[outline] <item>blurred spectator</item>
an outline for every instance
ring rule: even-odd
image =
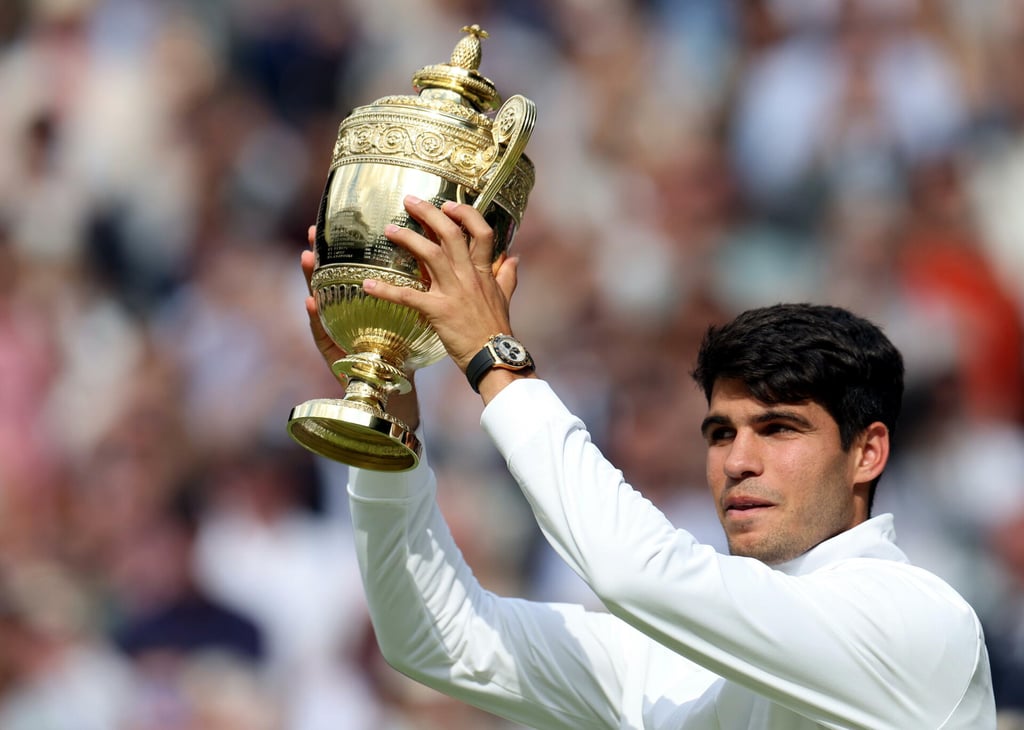
[[[166,52],[173,46],[155,33],[152,43],[138,45],[136,58],[109,52],[91,32],[91,22],[102,3],[97,0],[43,0],[31,3],[24,36],[0,58],[0,89],[9,106],[0,134],[3,157],[25,167],[0,170],[3,209],[13,218],[18,243],[33,259],[44,255],[51,265],[68,265],[82,260],[97,284],[114,286],[113,293],[132,307],[147,307],[166,293],[182,274],[191,241],[191,154],[176,133],[181,105],[191,97],[177,74],[184,70],[190,83],[200,85],[207,80],[194,44],[192,62],[186,69],[176,65],[182,56]],[[157,28],[170,36],[182,33],[182,26],[171,23]]]
[[[112,641],[131,659],[135,685],[131,710],[131,726],[140,729],[195,726],[204,727],[277,730],[282,727],[278,702],[263,672],[264,646],[260,629],[250,618],[210,597],[195,580],[194,545],[196,528],[195,495],[188,488],[175,491],[147,518],[139,520],[132,533],[125,535],[126,547],[111,568],[117,584],[123,586],[118,618],[113,622]]]
[[[985,100],[979,125],[981,129],[966,174],[972,212],[976,218],[981,236],[982,255],[989,260],[1003,287],[1016,297],[1017,310],[1024,310],[1024,214],[1017,202],[1024,191],[1024,63],[1024,12],[1018,3],[1006,3],[985,28],[991,32],[975,42],[988,44],[989,54],[980,54],[984,65]]]
[[[195,566],[201,583],[213,598],[252,616],[266,640],[266,671],[283,693],[283,711],[289,727],[301,730],[329,727],[338,720],[324,708],[344,708],[351,728],[373,728],[377,705],[367,693],[354,654],[369,626],[350,530],[343,524],[321,518],[314,476],[303,451],[256,441],[248,448],[222,453],[209,467],[208,494],[210,502],[199,527]]]
[[[103,639],[92,606],[79,578],[57,563],[36,561],[6,568],[0,577],[0,685],[0,725],[7,730],[109,730],[123,725],[127,718],[133,690],[133,676],[129,667]]]
[[[120,582],[133,592],[130,604],[122,601],[123,614],[114,627],[113,637],[118,646],[141,666],[204,652],[223,652],[257,666],[264,656],[263,638],[258,626],[246,616],[213,600],[196,582],[194,574],[194,544],[198,527],[197,497],[193,489],[183,488],[171,495],[169,504],[138,524],[135,533],[128,537],[131,549],[120,556],[119,563],[114,568]]]
[[[734,153],[744,190],[764,211],[803,221],[811,217],[827,189],[849,174],[872,174],[883,184],[901,172],[894,164],[918,162],[950,148],[966,123],[966,106],[956,69],[941,45],[922,27],[923,5],[911,0],[845,0],[810,5],[788,2],[775,2],[785,38],[753,59],[741,78],[735,114]]]
[[[956,160],[944,159],[916,167],[910,176],[910,215],[897,267],[910,297],[931,313],[956,338],[955,373],[962,389],[965,417],[975,420],[1024,423],[1024,315],[997,275],[991,261],[985,255],[983,245],[971,217],[961,172]]]
[[[998,706],[1012,709],[1024,716],[1024,685],[1020,681],[1024,673],[1024,509],[1019,509],[1004,516],[992,532],[989,544],[999,562],[1007,571],[1011,585],[1011,589],[990,619],[987,629],[991,638],[989,642],[992,654],[993,678]],[[1024,490],[1024,482],[1020,486]]]
[[[57,527],[59,467],[49,458],[50,440],[42,410],[56,377],[55,342],[46,315],[26,302],[23,276],[25,267],[14,252],[7,230],[0,223],[0,402],[2,409],[0,428],[0,551],[11,560],[31,556],[52,538]]]

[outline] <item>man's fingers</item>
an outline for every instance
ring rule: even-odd
[[[442,240],[465,240],[465,236],[459,225],[453,221],[431,202],[422,200],[414,196],[410,195],[405,197],[404,204],[407,211],[412,217],[427,228],[431,229]]]
[[[324,329],[321,321],[314,296],[308,296],[305,301],[305,305],[309,321],[310,328],[316,344],[321,353],[326,354],[327,349],[336,346]]]
[[[309,321],[310,328],[319,347],[321,337],[327,337],[326,333],[319,318],[318,308],[314,296],[311,295],[305,298],[305,307]]]
[[[405,249],[419,261],[430,281],[441,283],[451,281],[453,276],[451,264],[447,261],[446,256],[439,245],[410,229],[388,224],[383,231],[389,240]]]
[[[447,201],[442,206],[441,211],[458,224],[460,228],[470,237],[470,257],[475,267],[481,271],[492,266],[494,238],[493,230],[480,212],[470,205],[460,204],[453,201]]]
[[[510,300],[517,286],[518,280],[518,267],[519,259],[516,257],[507,258],[503,257],[497,267],[494,275],[497,282],[502,291],[506,301]]]
[[[305,301],[305,305],[309,321],[310,329],[316,345],[318,349],[324,357],[332,361],[341,356],[339,347],[333,341],[325,330],[320,319],[318,310],[314,296],[308,296]]]
[[[311,281],[312,276],[315,265],[315,255],[312,251],[306,250],[301,253],[300,258],[301,267],[302,269],[309,293],[312,294]]]
[[[405,206],[410,215],[428,230],[435,234],[439,243],[456,266],[469,259],[467,233],[463,230],[462,226],[429,202],[420,200],[412,196],[406,196],[405,201]]]
[[[376,279],[368,279],[363,282],[363,289],[367,294],[380,299],[409,307],[424,314],[423,307],[426,301],[427,294],[411,287],[393,285]]]
[[[308,227],[307,234],[308,243],[311,250],[315,248],[316,225],[312,225]]]

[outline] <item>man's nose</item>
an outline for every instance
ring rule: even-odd
[[[724,463],[724,469],[727,477],[736,480],[759,475],[762,470],[762,460],[760,450],[760,444],[756,434],[749,430],[739,429],[728,448],[728,453]]]

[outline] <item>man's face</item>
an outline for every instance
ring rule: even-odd
[[[702,430],[707,446],[707,479],[732,554],[757,558],[771,565],[791,560],[818,544],[866,519],[866,511],[854,498],[854,482],[863,475],[858,469],[859,446],[843,452],[837,423],[823,407],[813,402],[797,404],[766,404],[754,398],[739,380],[716,381]]]

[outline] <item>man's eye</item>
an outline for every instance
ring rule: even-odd
[[[774,434],[788,433],[794,430],[792,427],[784,423],[772,423],[765,426],[764,432],[769,435]]]
[[[727,428],[714,428],[709,431],[706,436],[708,443],[718,443],[730,439],[734,436],[734,430]]]

